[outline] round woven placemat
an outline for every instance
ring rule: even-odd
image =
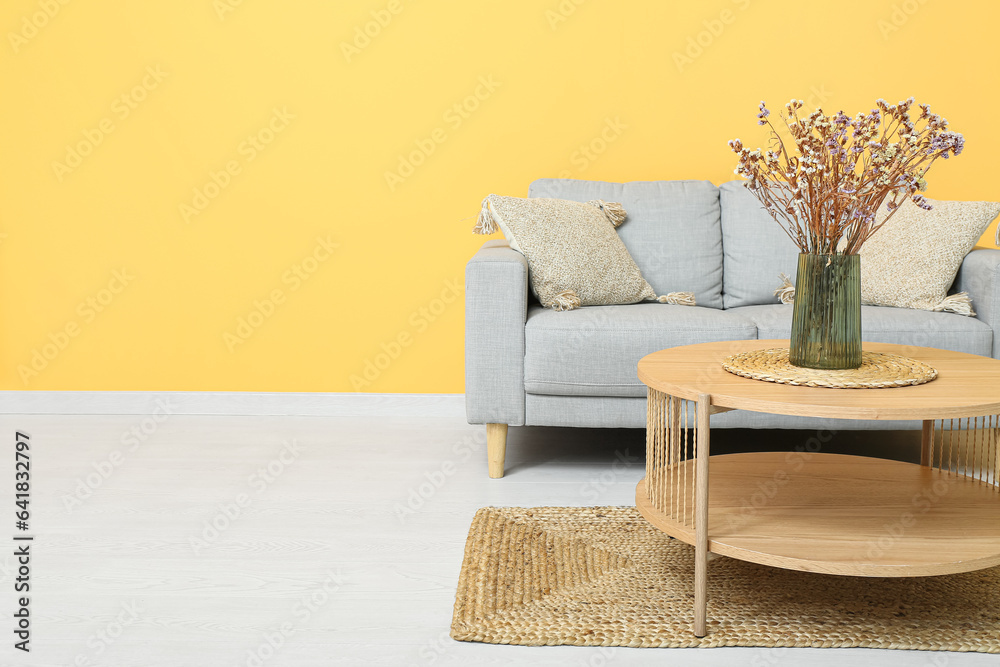
[[[786,570],[723,557],[709,562],[708,635],[701,639],[692,634],[694,549],[651,526],[634,507],[541,507],[537,508],[483,508],[478,511],[470,528],[456,594],[451,635],[456,640],[498,644],[657,647],[854,647],[1000,653],[1000,567],[946,576],[888,578],[838,576]]]
[[[823,370],[800,367],[789,363],[789,349],[780,348],[748,351],[727,358],[721,363],[725,370],[741,377],[783,384],[816,387],[856,389],[888,388],[924,384],[938,377],[937,370],[923,362],[898,355],[873,352],[862,352],[862,364],[859,368],[843,370]]]

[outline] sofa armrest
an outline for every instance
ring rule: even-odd
[[[525,418],[524,363],[528,291],[528,266],[525,257],[502,240],[493,240],[485,243],[466,265],[465,361],[466,365],[466,406],[468,422],[474,424],[493,423],[523,426]]]
[[[976,248],[965,257],[957,275],[953,289],[958,292],[967,292],[971,298],[976,317],[990,326],[993,331],[993,358],[1000,358],[1000,249]]]

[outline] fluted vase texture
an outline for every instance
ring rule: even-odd
[[[860,256],[856,254],[836,254],[828,255],[799,253],[789,353],[789,360],[793,365],[810,368],[829,370],[858,368],[862,363],[861,321]]]

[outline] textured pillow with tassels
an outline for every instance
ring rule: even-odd
[[[947,294],[963,261],[1000,210],[1000,203],[981,201],[939,201],[927,199],[932,208],[926,211],[909,200],[902,204],[900,210],[861,247],[861,296],[863,304],[951,312],[968,316],[976,315],[968,293]],[[794,299],[794,287],[787,276],[782,275],[783,285],[774,292],[783,303],[791,303]],[[877,220],[885,219],[885,206],[877,213]]]
[[[860,248],[862,302],[868,304],[952,312],[970,316],[975,315],[970,297],[966,293],[948,294],[964,258],[973,248],[990,223],[1000,212],[1000,204],[986,201],[938,201],[927,199],[932,208],[926,211],[909,200],[903,203],[899,211]],[[879,211],[879,218],[887,214],[884,208]]]
[[[558,310],[570,310],[581,306],[627,304],[648,300],[694,306],[694,295],[688,292],[676,292],[658,297],[645,279],[615,230],[627,217],[620,204],[595,200],[585,203],[556,199],[507,197],[491,194],[483,200],[482,209],[474,233],[491,234],[500,229],[513,249],[522,253],[528,261],[531,288],[543,306]]]

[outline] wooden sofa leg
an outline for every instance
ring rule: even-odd
[[[494,423],[486,425],[489,474],[490,478],[501,478],[504,474],[505,455],[508,424],[503,424]]]

